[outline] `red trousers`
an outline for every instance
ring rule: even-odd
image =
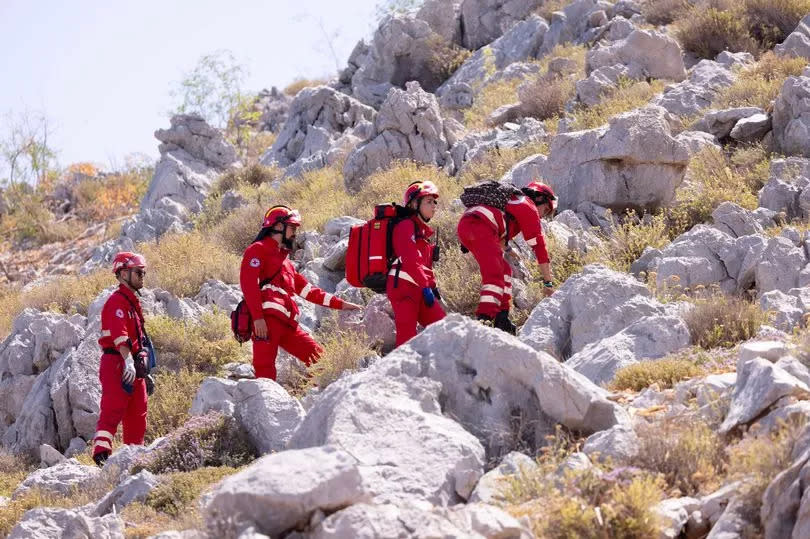
[[[314,364],[323,352],[322,347],[305,331],[297,323],[294,327],[274,317],[264,316],[268,329],[268,337],[264,339],[257,339],[254,334],[253,341],[253,362],[256,378],[269,378],[276,381],[276,368],[275,363],[279,346],[283,349],[301,361],[307,366]]]
[[[396,332],[396,347],[402,344],[417,335],[417,323],[425,327],[444,318],[446,315],[438,300],[430,308],[426,305],[420,288],[400,278],[395,288],[393,284],[395,278],[389,277],[386,292],[393,308]]]
[[[123,443],[128,444],[143,444],[146,428],[147,406],[147,396],[145,379],[136,379],[133,383],[133,393],[127,393],[122,386],[122,376],[124,365],[124,361],[120,355],[104,353],[101,358],[99,374],[102,390],[99,417],[93,447],[93,455],[112,451],[112,442],[118,427],[119,423],[123,423]]]
[[[482,283],[479,302],[476,314],[494,317],[499,311],[509,310],[512,293],[512,270],[504,256],[504,249],[502,241],[490,224],[482,219],[473,215],[465,215],[460,220],[457,229],[457,233],[461,244],[471,252],[478,263],[480,268]]]

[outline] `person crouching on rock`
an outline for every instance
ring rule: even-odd
[[[256,378],[276,379],[276,359],[279,346],[301,361],[308,367],[317,361],[323,351],[320,345],[298,325],[299,308],[293,299],[294,294],[318,305],[340,310],[360,310],[361,306],[345,301],[312,285],[295,268],[289,258],[301,220],[299,212],[282,205],[272,207],[266,212],[260,233],[246,250],[242,260],[240,274],[240,286],[253,321],[253,362]]]
[[[113,271],[119,283],[118,289],[106,300],[101,313],[101,336],[98,342],[103,351],[100,362],[99,375],[101,386],[100,412],[93,444],[93,458],[98,466],[102,466],[112,452],[112,442],[119,423],[123,423],[123,443],[143,445],[147,422],[147,397],[154,388],[149,374],[151,345],[144,326],[144,319],[138,295],[143,286],[146,269],[146,261],[142,255],[130,252],[119,252],[113,259]]]
[[[405,207],[413,211],[413,215],[398,222],[394,227],[391,240],[395,260],[389,273],[386,285],[386,292],[393,308],[396,332],[396,347],[415,336],[417,332],[417,323],[425,327],[444,318],[446,314],[439,302],[441,298],[437,287],[432,268],[434,260],[434,246],[428,239],[435,233],[428,223],[436,211],[439,194],[438,189],[432,181],[417,181],[410,184],[404,194],[403,203]]]
[[[505,211],[486,205],[473,206],[467,209],[460,220],[457,229],[458,238],[463,246],[472,253],[480,267],[482,283],[478,307],[476,311],[477,318],[485,324],[512,334],[516,334],[516,328],[509,318],[509,312],[512,295],[512,270],[505,257],[507,242],[521,232],[527,244],[532,247],[543,276],[544,292],[547,297],[554,293],[550,262],[541,225],[541,218],[554,213],[556,209],[557,199],[550,186],[534,180],[521,189],[523,196],[513,196],[506,205]]]

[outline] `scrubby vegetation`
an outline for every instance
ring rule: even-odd
[[[707,297],[698,297],[691,300],[694,304],[684,317],[694,344],[706,349],[711,349],[717,347],[730,347],[755,336],[761,325],[767,322],[767,314],[762,311],[758,305],[743,298],[724,294],[712,294]]]
[[[642,361],[636,364],[624,367],[617,372],[610,385],[611,389],[618,390],[625,390],[640,391],[655,384],[661,389],[671,388],[678,382],[698,376],[703,372],[696,364],[689,360],[678,358],[663,358]]]
[[[740,70],[737,78],[732,85],[722,90],[712,106],[719,109],[747,106],[757,106],[765,109],[769,108],[771,103],[777,96],[787,76],[799,76],[806,65],[806,59],[780,56],[770,51],[764,54],[754,66],[749,69]]]

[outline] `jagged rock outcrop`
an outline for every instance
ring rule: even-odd
[[[806,15],[799,23],[794,31],[789,34],[785,41],[775,47],[774,50],[777,54],[810,59],[810,15]]]
[[[804,76],[795,77],[791,76],[786,79],[774,103],[772,123],[773,129],[773,138],[776,149],[785,155],[810,157],[810,114],[810,77]]]
[[[470,50],[476,50],[494,41],[502,35],[516,23],[526,18],[538,7],[542,5],[542,0],[464,0],[461,9],[461,22],[463,30],[463,45]]]

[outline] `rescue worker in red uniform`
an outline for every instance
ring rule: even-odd
[[[145,346],[144,320],[137,292],[142,288],[146,269],[146,262],[143,256],[130,252],[119,252],[113,260],[113,271],[119,283],[119,288],[106,300],[101,313],[101,337],[98,342],[103,351],[100,362],[99,377],[101,384],[100,412],[93,444],[93,458],[97,465],[102,466],[112,452],[112,442],[119,423],[123,423],[123,443],[142,445],[146,429],[147,409],[147,378],[148,352]]]
[[[362,307],[345,301],[312,285],[295,268],[289,258],[301,220],[298,211],[281,205],[272,207],[266,212],[260,233],[244,253],[240,273],[240,285],[249,311],[253,320],[253,362],[256,378],[277,379],[275,362],[279,346],[308,366],[317,361],[323,350],[317,342],[298,325],[299,309],[292,297],[298,295],[310,302],[334,309],[357,310]]]
[[[404,194],[403,205],[413,211],[413,215],[397,223],[392,231],[392,247],[396,259],[389,272],[386,291],[394,312],[397,347],[417,334],[417,323],[424,327],[445,318],[445,312],[439,303],[441,299],[432,269],[434,259],[433,252],[434,247],[429,240],[434,232],[428,225],[436,210],[439,193],[434,183],[429,181],[417,181],[410,184]]]
[[[482,282],[479,303],[476,313],[478,320],[512,334],[516,333],[516,326],[508,319],[512,295],[512,270],[505,257],[508,241],[522,233],[527,244],[532,247],[543,276],[544,292],[547,297],[553,293],[553,283],[550,262],[540,222],[541,218],[555,213],[557,200],[550,186],[534,180],[522,189],[523,196],[512,196],[504,211],[488,205],[473,206],[466,210],[457,227],[457,234],[462,245],[472,253],[480,267]]]

